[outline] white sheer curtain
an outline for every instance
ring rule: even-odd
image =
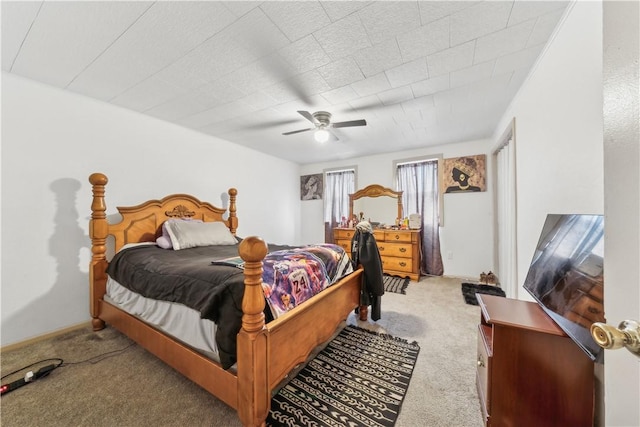
[[[349,213],[349,194],[355,193],[355,170],[345,170],[329,172],[325,173],[324,219],[325,229],[325,242],[330,243],[334,242],[332,230],[339,224],[343,216],[347,217]]]
[[[508,297],[518,298],[516,232],[516,183],[515,160],[515,146],[512,138],[510,139],[494,153],[496,164],[496,210],[497,256],[497,275],[501,285]]]
[[[406,216],[412,213],[418,213],[422,216],[421,245],[421,274],[443,276],[443,265],[441,256],[439,234],[439,200],[438,177],[438,160],[425,161],[401,164],[397,166],[396,174],[398,191],[403,191],[403,204]]]

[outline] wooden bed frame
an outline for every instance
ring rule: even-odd
[[[236,188],[229,189],[229,219],[222,218],[226,211],[185,194],[176,194],[130,207],[117,207],[123,219],[114,225],[109,223],[106,216],[105,189],[108,179],[103,173],[94,173],[89,178],[93,193],[89,234],[92,241],[92,259],[90,265],[90,311],[94,330],[104,329],[106,323],[123,333],[178,371],[236,410],[244,426],[264,426],[269,410],[272,394],[282,380],[298,365],[304,362],[315,348],[329,340],[352,310],[359,305],[360,284],[362,272],[361,268],[293,310],[266,324],[263,312],[265,304],[262,288],[262,262],[268,250],[265,242],[258,237],[246,237],[239,246],[239,254],[245,262],[244,277],[245,290],[242,305],[242,327],[237,337],[237,373],[225,370],[219,364],[104,300],[107,277],[106,241],[109,235],[115,237],[115,251],[127,243],[154,242],[164,221],[173,217],[185,217],[224,222],[235,236],[238,222],[236,215]]]

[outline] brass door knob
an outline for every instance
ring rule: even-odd
[[[624,347],[640,358],[640,325],[637,321],[629,320],[623,320],[617,328],[606,324],[598,322],[592,324],[590,329],[592,337],[599,346],[605,349],[618,349]]]

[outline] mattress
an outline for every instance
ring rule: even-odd
[[[167,334],[213,360],[220,362],[218,351],[215,339],[216,325],[213,321],[201,318],[199,312],[179,303],[150,299],[129,290],[108,276],[105,300],[126,312],[142,320],[157,329]]]

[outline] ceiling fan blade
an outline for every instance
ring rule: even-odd
[[[243,124],[242,127],[243,130],[259,130],[286,125],[294,124],[299,122],[299,120],[293,119],[286,119],[281,120],[276,120],[268,122],[257,123],[249,124]]]
[[[316,124],[316,122],[312,115],[312,114],[307,111],[303,111],[299,110],[297,112],[312,123]]]
[[[336,128],[349,127],[362,126],[366,126],[366,120],[363,119],[361,120],[345,121],[341,122],[337,122],[332,124],[332,127]]]
[[[316,128],[306,128],[308,129],[304,129],[293,131],[283,133],[283,135],[289,135],[304,132],[309,131],[314,129]]]

